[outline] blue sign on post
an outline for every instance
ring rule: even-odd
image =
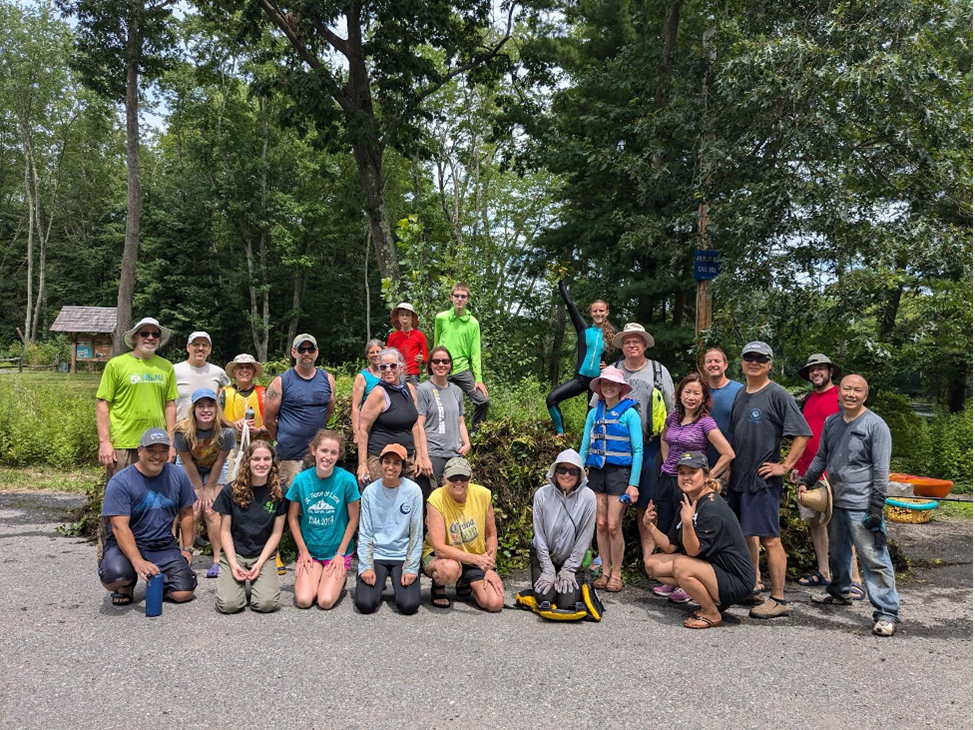
[[[705,250],[699,249],[695,251],[694,260],[694,278],[698,281],[706,281],[714,279],[720,272],[720,253],[716,250]]]

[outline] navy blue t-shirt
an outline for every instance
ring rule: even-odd
[[[172,527],[179,510],[193,505],[197,498],[190,482],[183,469],[167,462],[157,477],[148,477],[142,474],[133,463],[112,477],[106,488],[102,506],[102,517],[130,516],[129,526],[140,550],[159,550],[179,546],[172,532]],[[109,540],[115,543],[115,538],[110,524],[109,529]]]

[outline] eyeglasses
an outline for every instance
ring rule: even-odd
[[[747,353],[742,356],[742,360],[745,362],[765,364],[770,362],[772,359],[765,355],[753,353]]]
[[[431,365],[451,365],[451,359],[445,359],[435,358],[431,360]]]
[[[308,354],[313,353],[318,349],[313,346],[303,346],[296,348],[296,351],[301,354]]]
[[[560,466],[555,468],[556,474],[561,475],[566,475],[577,476],[580,474],[580,470],[575,467],[564,467]]]
[[[468,294],[459,293],[455,293],[451,295],[452,298],[466,300],[470,298]]]
[[[461,475],[454,475],[447,477],[447,480],[452,483],[467,482],[470,478],[469,476]]]
[[[399,368],[399,363],[379,363],[378,367],[380,371],[395,370]]]
[[[138,336],[144,339],[152,338],[153,339],[161,339],[161,331],[138,331]]]

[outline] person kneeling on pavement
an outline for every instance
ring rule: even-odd
[[[183,469],[169,463],[170,438],[163,428],[149,428],[139,438],[138,461],[115,474],[106,486],[101,515],[109,520],[108,534],[103,555],[98,567],[99,577],[105,588],[112,591],[112,605],[123,606],[132,603],[134,589],[139,577],[146,581],[160,573],[164,574],[163,593],[166,598],[177,603],[192,600],[198,580],[191,566],[194,545],[179,546],[172,529],[174,520],[179,519],[181,535],[191,542],[195,533],[193,506],[197,498],[190,482]]]
[[[678,585],[701,606],[684,621],[684,627],[694,629],[714,628],[722,625],[721,610],[750,596],[755,579],[755,573],[746,541],[737,519],[725,500],[719,497],[720,484],[711,478],[706,453],[698,451],[683,452],[677,463],[677,482],[682,496],[679,518],[667,536],[656,527],[656,510],[652,502],[644,518],[653,538],[663,551],[647,558],[645,565],[648,575],[667,585]]]
[[[600,621],[602,609],[588,582],[588,570],[582,565],[594,534],[596,519],[596,496],[588,486],[581,456],[574,450],[568,449],[561,452],[546,474],[547,483],[536,491],[533,501],[533,536],[530,548],[530,561],[533,590],[519,593],[516,599],[519,605],[538,612],[547,618],[566,620],[589,618]]]

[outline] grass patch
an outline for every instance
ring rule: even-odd
[[[104,473],[102,467],[83,467],[66,470],[49,467],[32,467],[14,468],[0,466],[0,489],[14,491],[27,491],[50,490],[83,493],[98,483]]]
[[[973,504],[970,502],[941,502],[938,508],[934,510],[933,521],[941,521],[955,519],[959,519],[973,521]]]

